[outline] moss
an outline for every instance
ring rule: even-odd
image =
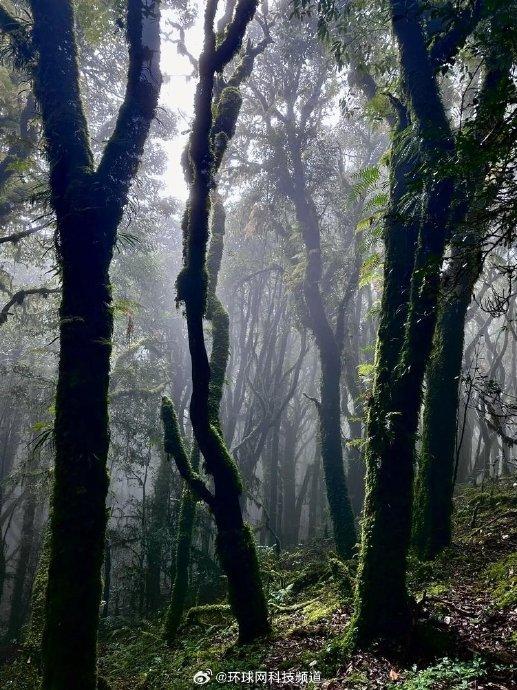
[[[228,622],[230,612],[231,614],[230,606],[225,604],[208,604],[206,605],[193,607],[188,610],[185,617],[185,621],[188,623],[211,623],[209,624]]]
[[[491,594],[497,606],[503,608],[509,608],[517,606],[517,551],[507,556],[503,559],[489,566],[486,571],[486,580],[491,590]]]
[[[148,613],[153,613],[158,609],[161,603],[161,591],[160,584],[163,561],[163,550],[168,536],[168,521],[170,489],[171,464],[166,454],[162,453],[149,510],[150,516],[149,525],[147,531],[145,584],[146,588],[146,603]]]
[[[341,595],[344,600],[347,600],[351,598],[353,593],[353,587],[355,575],[349,565],[344,563],[339,559],[330,557],[329,562],[330,569],[334,578],[338,585]]]
[[[175,561],[175,574],[170,603],[165,616],[163,631],[164,638],[168,644],[172,644],[175,639],[183,617],[188,590],[188,573],[193,534],[193,527],[195,519],[196,501],[188,485],[185,484],[183,490],[178,525],[177,543]]]
[[[45,615],[45,609],[46,593],[48,577],[48,570],[50,555],[50,532],[48,528],[46,530],[39,561],[32,588],[30,607],[30,615],[27,633],[24,644],[30,658],[33,659],[38,667],[41,661],[41,648]]]
[[[214,165],[216,171],[219,168],[230,141],[235,133],[235,129],[242,102],[242,97],[238,88],[230,86],[226,86],[222,91],[218,101],[215,107],[214,120],[212,130],[212,144],[214,152]]]
[[[341,602],[339,597],[334,594],[327,598],[323,597],[310,603],[303,607],[303,613],[306,620],[309,624],[315,623],[330,616],[335,611],[339,608]]]
[[[180,302],[194,304],[197,309],[204,313],[206,305],[206,297],[208,281],[208,277],[205,268],[201,273],[201,278],[186,267],[180,271],[176,280],[177,301]]]

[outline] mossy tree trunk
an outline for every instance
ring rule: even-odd
[[[418,1],[391,0],[390,5],[393,29],[398,42],[402,87],[412,121],[408,135],[413,135],[417,145],[415,162],[423,176],[422,212],[418,225],[418,239],[411,267],[409,302],[403,309],[406,315],[402,343],[389,325],[389,313],[394,314],[390,286],[392,227],[387,222],[385,277],[382,314],[378,341],[374,390],[368,417],[367,442],[367,489],[356,597],[356,609],[351,632],[356,643],[363,644],[381,638],[392,643],[400,642],[409,627],[410,620],[405,578],[410,535],[412,487],[415,441],[422,399],[424,374],[431,353],[437,317],[441,284],[441,271],[445,247],[453,228],[464,218],[468,205],[461,173],[462,149],[457,149],[443,106],[435,75],[441,63],[443,46],[450,59],[480,18],[473,15],[471,25],[446,37],[444,44],[439,41],[428,50],[421,22],[421,7]],[[395,172],[400,158],[395,145],[391,168]],[[403,188],[409,178],[405,174],[398,185]],[[392,202],[397,188],[396,183],[391,190]],[[475,117],[470,126],[478,126]]]
[[[447,163],[452,149],[452,139],[420,22],[418,2],[405,3],[393,0],[390,5],[394,32],[398,41],[403,92],[408,104],[411,122],[399,104],[398,111],[399,123],[393,146],[390,191],[391,207],[385,225],[385,259],[383,296],[376,355],[376,369],[373,394],[368,410],[366,455],[367,473],[361,547],[355,599],[355,611],[350,630],[352,641],[361,646],[379,638],[391,644],[401,641],[411,625],[406,586],[406,562],[410,538],[414,449],[425,368],[432,344],[441,267],[446,238],[453,185],[449,177],[441,175],[428,183],[424,213],[421,222],[416,213],[403,212],[403,203],[412,171],[424,163],[432,170]],[[410,147],[404,139],[413,132],[419,147]]]
[[[172,403],[165,399],[162,409],[166,438],[172,441],[168,448],[191,491],[208,505],[214,516],[217,528],[216,548],[221,565],[227,577],[230,604],[239,626],[239,641],[248,642],[269,632],[267,609],[261,582],[253,535],[243,520],[240,502],[242,488],[238,469],[223,440],[219,420],[219,408],[226,369],[229,343],[228,316],[216,295],[217,278],[222,257],[224,226],[224,210],[214,191],[215,176],[234,131],[241,103],[238,86],[251,70],[254,58],[261,46],[247,48],[238,67],[228,82],[221,76],[225,67],[239,51],[246,29],[256,10],[256,0],[240,0],[218,43],[213,25],[218,1],[208,0],[204,20],[204,46],[199,62],[199,77],[195,98],[195,115],[186,155],[186,172],[190,190],[189,199],[183,222],[184,240],[184,266],[177,280],[177,297],[185,306],[192,371],[193,390],[190,405],[190,417],[196,442],[205,462],[206,471],[213,477],[214,493],[210,492],[189,461],[184,449]],[[212,348],[210,361],[207,352],[203,323],[205,317],[212,322]],[[212,241],[207,257],[207,249],[211,212]]]
[[[150,518],[148,526],[145,581],[146,599],[146,607],[147,613],[151,614],[157,611],[162,603],[161,586],[161,578],[163,562],[163,548],[167,538],[169,519],[170,480],[170,461],[164,454],[160,461],[154,487],[150,508]]]
[[[164,639],[169,645],[173,643],[182,620],[186,603],[188,591],[188,576],[195,521],[197,497],[192,491],[189,484],[185,481],[181,497],[177,530],[174,575],[171,597],[164,621]],[[191,455],[190,461],[192,469],[196,474],[199,470],[199,451],[195,443]],[[173,439],[166,437],[164,440],[166,448],[171,450],[175,447]],[[164,426],[165,430],[169,428],[165,422]]]
[[[392,151],[390,189],[391,208],[385,220],[384,235],[385,250],[384,269],[384,283],[375,362],[375,383],[367,414],[366,431],[367,444],[365,458],[367,468],[365,501],[360,562],[354,614],[360,622],[361,637],[375,636],[375,617],[384,617],[384,609],[389,607],[383,627],[396,626],[400,616],[406,619],[408,613],[405,589],[405,552],[400,550],[400,540],[409,538],[398,530],[409,520],[410,503],[411,467],[399,466],[395,448],[390,449],[390,441],[395,440],[394,415],[384,417],[392,409],[391,394],[391,380],[402,346],[404,323],[407,316],[412,267],[416,249],[417,228],[412,219],[403,216],[400,208],[406,187],[405,182],[412,169],[411,157],[403,155],[403,132],[410,123],[402,113],[399,128],[395,135]],[[385,450],[392,450],[393,469],[389,468],[380,473],[382,465],[376,465]],[[404,501],[397,501],[396,510],[390,510],[391,495],[396,497],[398,491],[407,493]],[[375,567],[382,569],[387,583],[380,585],[375,578]],[[382,536],[382,519],[386,520],[386,541]],[[393,606],[386,607],[386,600],[395,599]],[[375,562],[371,551],[375,544]]]
[[[478,107],[475,120],[466,133],[472,139],[467,150],[468,156],[460,163],[465,177],[462,187],[464,196],[455,214],[458,227],[453,236],[451,255],[448,268],[443,277],[441,289],[442,296],[427,375],[422,432],[422,445],[415,485],[413,528],[413,543],[418,556],[425,559],[432,559],[451,542],[452,502],[455,476],[459,387],[462,370],[465,324],[473,290],[483,268],[482,250],[487,228],[476,220],[476,210],[489,208],[498,190],[497,185],[489,184],[489,193],[485,193],[485,178],[490,168],[491,156],[498,155],[496,147],[504,130],[507,107],[514,94],[514,86],[510,79],[511,61],[509,50],[506,54],[504,43],[493,43],[485,59],[485,71],[478,98]],[[489,135],[493,140],[483,146]]]
[[[106,497],[108,482],[106,463],[109,442],[107,398],[113,320],[109,271],[117,231],[156,108],[161,81],[159,66],[159,0],[128,0],[126,20],[129,64],[126,92],[113,133],[104,150],[99,166],[95,169],[81,97],[72,1],[49,3],[42,0],[30,0],[33,23],[30,47],[34,61],[26,65],[32,72],[34,91],[40,110],[50,171],[50,201],[56,217],[58,254],[62,280],[62,299],[60,309],[60,354],[56,399],[55,440],[56,454],[50,530],[50,549],[43,646],[43,689],[48,690],[95,690],[97,685],[96,641],[102,585],[101,576],[106,520]],[[22,24],[10,32],[14,43],[26,34]]]

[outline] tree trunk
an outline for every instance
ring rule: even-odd
[[[318,436],[316,442],[316,446],[313,464],[313,470],[311,478],[308,521],[307,536],[309,540],[313,539],[317,536],[318,526],[321,509],[321,494],[320,490],[321,476],[321,448]]]
[[[511,58],[496,45],[491,45],[485,60],[485,71],[478,97],[479,105],[472,129],[472,150],[481,158],[461,161],[466,170],[463,185],[457,189],[454,220],[456,225],[449,266],[442,280],[441,290],[442,294],[427,377],[421,456],[415,489],[413,540],[418,556],[429,560],[451,542],[452,499],[455,479],[457,420],[459,401],[459,385],[462,369],[465,323],[473,289],[483,267],[482,251],[486,227],[475,220],[475,214],[468,223],[467,212],[475,211],[478,206],[489,207],[497,193],[497,186],[489,188],[489,194],[483,193],[485,178],[489,170],[490,152],[485,153],[481,144],[489,133],[505,128],[506,105],[512,91],[510,78]]]
[[[103,591],[102,598],[103,602],[102,611],[102,617],[105,618],[109,616],[110,610],[111,586],[112,553],[112,547],[109,536],[105,539],[105,551],[103,569],[104,573],[103,582]]]
[[[465,321],[473,283],[469,280],[462,295],[451,299],[440,310],[435,335],[432,355],[428,366],[422,430],[422,444],[415,486],[413,525],[413,543],[419,558],[432,559],[442,549],[450,544],[451,537],[452,500],[454,485],[454,473],[456,460],[457,418],[459,403],[459,389],[462,367]]]
[[[300,137],[293,123],[289,123],[286,128],[290,156],[293,167],[293,174],[289,176],[290,197],[294,203],[297,220],[299,224],[307,258],[303,287],[303,292],[308,324],[314,335],[319,352],[321,372],[319,415],[322,461],[337,555],[343,559],[351,558],[356,541],[356,534],[353,514],[349,498],[344,468],[341,429],[341,409],[340,386],[342,361],[340,345],[327,315],[320,287],[322,268],[321,240],[317,208],[307,189],[306,177],[302,159]]]
[[[166,539],[169,517],[170,477],[170,462],[164,453],[161,458],[155,482],[154,491],[150,507],[150,519],[148,529],[146,566],[146,611],[151,614],[157,611],[161,604],[161,579],[163,555],[163,545]]]
[[[35,95],[39,103],[50,171],[51,204],[56,216],[58,256],[62,275],[62,298],[60,308],[60,348],[54,433],[56,454],[50,525],[50,548],[45,625],[43,635],[43,690],[96,690],[96,639],[102,590],[101,573],[106,523],[106,498],[108,483],[106,464],[109,442],[108,413],[108,390],[113,323],[109,269],[118,228],[157,105],[161,81],[159,66],[159,0],[127,0],[126,29],[129,58],[126,92],[112,133],[96,170],[81,98],[73,3],[68,0],[50,4],[42,0],[31,0],[33,23],[33,44],[36,56],[33,71]]]
[[[217,279],[222,256],[224,231],[224,209],[213,193],[215,176],[234,131],[242,100],[238,87],[251,70],[256,52],[249,44],[240,64],[227,84],[218,82],[217,96],[214,103],[216,77],[239,51],[248,25],[256,12],[257,0],[239,0],[221,42],[217,44],[214,29],[216,4],[208,3],[205,10],[203,50],[199,62],[199,77],[195,97],[194,118],[187,151],[185,170],[189,186],[189,199],[183,221],[184,238],[183,267],[177,279],[177,300],[185,304],[192,377],[192,394],[190,404],[190,418],[196,442],[204,459],[207,473],[213,477],[214,493],[209,490],[203,480],[193,469],[182,444],[172,403],[165,400],[162,409],[164,421],[175,440],[171,447],[177,466],[191,488],[211,508],[217,527],[217,552],[227,578],[230,604],[239,626],[239,642],[247,642],[269,633],[270,629],[253,536],[243,520],[240,502],[242,486],[238,468],[223,439],[219,419],[219,411],[229,352],[229,318],[216,295]],[[204,316],[212,322],[212,348],[209,361],[203,325]],[[210,222],[212,210],[212,239],[207,253]]]
[[[20,632],[25,621],[28,602],[26,600],[27,573],[30,559],[34,544],[34,524],[36,509],[36,496],[34,486],[28,485],[26,489],[20,540],[20,545],[14,578],[14,584],[11,599],[8,626],[6,636],[10,641],[19,639]],[[31,481],[26,477],[27,482]]]
[[[43,646],[45,663],[44,688],[50,690],[67,690],[72,687],[82,690],[93,690],[96,686],[96,640],[102,587],[101,578],[106,520],[105,503],[108,485],[106,466],[109,441],[107,405],[112,329],[111,293],[108,274],[111,251],[104,249],[101,257],[95,233],[102,231],[102,220],[89,217],[84,213],[74,218],[74,246],[68,245],[63,267],[63,288],[60,312],[60,356],[56,404],[55,439],[56,455],[51,517],[51,549]],[[77,200],[77,209],[88,207],[87,196]],[[58,227],[66,221],[58,219]],[[108,227],[103,230],[108,233],[113,229]],[[61,227],[60,236],[66,235]]]
[[[293,412],[293,420],[286,420],[285,427],[285,434],[284,447],[282,459],[283,510],[282,527],[282,544],[287,548],[293,547],[298,544],[299,522],[296,518],[296,469],[297,423],[300,419],[298,414],[294,414],[297,408]]]
[[[351,557],[356,543],[356,536],[353,513],[350,504],[344,470],[341,425],[341,393],[340,389],[341,371],[341,359],[336,352],[328,352],[320,347],[321,379],[319,416],[320,422],[321,454],[327,495],[337,553],[341,558],[346,559]]]
[[[183,617],[188,591],[188,574],[189,570],[197,500],[186,482],[182,492],[178,522],[173,585],[170,603],[166,613],[164,624],[164,638],[168,645],[172,645]],[[191,463],[193,471],[197,472],[199,468],[199,451],[195,445],[191,454]]]

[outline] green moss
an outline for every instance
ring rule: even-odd
[[[491,590],[491,594],[497,606],[504,608],[509,608],[517,605],[517,552],[514,552],[503,559],[489,566],[486,572],[486,576],[488,584]]]
[[[188,623],[208,623],[212,624],[217,623],[229,622],[230,618],[230,606],[225,604],[209,604],[207,605],[193,607],[188,610],[185,617],[185,621]]]
[[[25,643],[25,647],[31,659],[39,666],[41,659],[41,648],[45,616],[45,611],[46,593],[48,578],[48,569],[50,557],[50,530],[46,528],[44,540],[37,569],[32,588],[30,607],[30,615],[28,628]]]
[[[206,298],[208,279],[207,273],[205,269],[201,272],[201,278],[200,280],[198,274],[188,269],[188,267],[184,267],[180,272],[176,280],[177,302],[191,303],[204,314],[206,303]]]
[[[175,639],[183,617],[188,591],[188,574],[193,534],[193,527],[195,519],[196,501],[189,487],[185,484],[183,489],[178,526],[177,544],[175,562],[175,574],[170,603],[165,616],[163,632],[164,638],[171,645]]]
[[[349,564],[345,563],[339,559],[335,558],[329,558],[329,566],[334,579],[337,583],[343,599],[347,600],[351,598],[353,594],[353,591],[355,574]]]
[[[218,101],[215,107],[214,117],[214,121],[212,129],[212,143],[214,154],[214,166],[216,170],[219,168],[229,143],[235,132],[236,124],[242,103],[242,97],[238,88],[230,86],[226,86],[222,91]]]
[[[327,598],[314,601],[307,604],[302,610],[307,623],[314,623],[326,618],[339,608],[340,604],[339,598],[335,594]]]

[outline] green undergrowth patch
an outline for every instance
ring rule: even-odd
[[[273,633],[271,640],[265,640],[243,647],[237,645],[237,627],[225,602],[190,609],[179,632],[177,643],[170,649],[162,642],[159,622],[146,623],[136,627],[125,626],[112,630],[107,626],[101,638],[100,651],[100,669],[113,690],[179,690],[195,687],[193,676],[200,671],[211,672],[210,688],[227,688],[229,683],[219,684],[216,679],[218,673],[239,670],[259,670],[274,667],[279,670],[295,667],[306,669],[316,655],[315,650],[305,649],[303,639],[311,634],[311,627],[320,624],[342,605],[345,595],[351,594],[350,584],[354,567],[336,561],[327,545],[318,544],[278,555],[271,549],[259,548],[264,585],[272,619]],[[270,660],[271,648],[280,640],[285,641],[290,654]]]
[[[312,545],[292,552],[283,554],[277,561],[273,570],[274,575],[268,579],[268,602],[272,617],[273,626],[277,634],[295,634],[312,625],[323,621],[344,605],[351,603],[355,565],[350,562],[346,563],[340,562],[325,543]]]
[[[486,570],[486,580],[487,586],[496,605],[502,608],[509,608],[517,606],[517,553],[513,552],[504,558],[490,565]]]
[[[426,562],[420,561],[412,554],[409,558],[408,585],[411,592],[419,599],[424,593],[435,596],[444,594],[457,577],[458,572],[475,577],[480,573],[480,584],[484,588],[487,583],[487,577],[483,577],[483,573],[494,581],[493,587],[496,603],[501,604],[504,599],[504,594],[495,584],[505,571],[507,576],[515,565],[515,561],[510,553],[509,561],[500,558],[517,536],[517,489],[515,481],[498,481],[486,482],[483,487],[463,487],[455,497],[454,526],[454,543],[431,561]],[[515,594],[508,593],[510,601]],[[499,561],[493,567],[494,560]]]
[[[195,687],[194,674],[210,671],[210,681],[205,687],[226,689],[233,686],[227,682],[218,683],[217,673],[233,671],[308,669],[315,663],[325,679],[339,678],[344,688],[378,688],[410,690],[460,690],[472,687],[472,682],[489,678],[491,671],[481,660],[455,661],[443,656],[453,652],[439,650],[425,668],[400,668],[395,682],[389,676],[390,667],[387,660],[373,650],[366,662],[363,653],[351,654],[345,643],[347,626],[352,612],[353,583],[356,561],[342,562],[336,558],[330,540],[322,540],[279,554],[272,548],[260,547],[258,551],[263,582],[272,622],[273,637],[244,647],[237,646],[237,627],[225,600],[218,597],[211,605],[193,608],[186,616],[174,647],[168,648],[162,640],[160,619],[138,623],[120,618],[103,619],[99,640],[99,670],[112,690],[184,690]],[[486,591],[496,607],[503,609],[517,606],[517,554],[511,550],[517,503],[515,487],[508,482],[476,489],[465,489],[456,499],[455,544],[433,561],[425,563],[410,556],[408,579],[410,589],[417,600],[427,598],[426,607],[445,616],[452,591],[460,585],[460,592],[471,592],[474,598]],[[20,654],[0,671],[0,687],[9,690],[40,690],[37,670],[27,654]],[[424,661],[412,658],[408,663]]]
[[[403,683],[391,684],[389,688],[403,690],[434,690],[438,688],[442,690],[467,690],[472,687],[471,683],[485,678],[487,674],[483,661],[477,659],[467,662],[454,661],[446,657],[435,664],[423,670],[414,670],[406,673]]]
[[[517,484],[514,480],[490,480],[480,487],[463,487],[455,497],[454,528],[454,538],[455,542],[470,544],[488,542],[514,536],[517,532]]]

